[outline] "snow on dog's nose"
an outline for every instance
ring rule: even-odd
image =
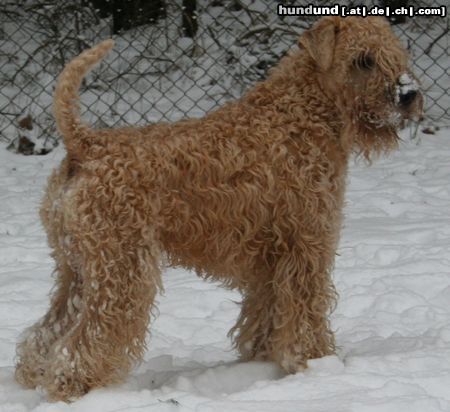
[[[404,73],[399,77],[396,88],[396,93],[395,100],[396,104],[405,107],[411,105],[419,94],[419,86],[416,80],[407,73]]]

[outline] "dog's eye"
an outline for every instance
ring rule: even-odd
[[[371,54],[367,53],[361,53],[353,62],[354,67],[359,68],[357,69],[369,70],[375,67],[375,60],[373,56]]]

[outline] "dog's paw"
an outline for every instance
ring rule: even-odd
[[[35,362],[29,358],[27,362],[18,362],[16,366],[15,375],[16,381],[22,385],[27,388],[32,389],[36,388],[41,382],[43,378],[44,373],[43,362]]]
[[[42,334],[39,329],[31,328],[22,335],[22,340],[18,344],[16,350],[17,355],[15,377],[18,383],[28,388],[36,388],[40,383],[44,374],[46,361],[47,349],[45,343],[42,339]]]
[[[301,353],[297,353],[294,351],[286,349],[282,352],[278,358],[278,362],[281,367],[289,374],[293,374],[304,371],[306,368],[306,361],[304,357]]]
[[[45,373],[45,381],[43,385],[43,388],[50,400],[55,401],[59,401],[72,402],[79,398],[88,392],[89,388],[84,384],[80,380],[72,371],[69,371],[60,369],[56,369],[50,373]]]
[[[86,375],[83,371],[81,363],[81,359],[78,352],[72,352],[60,342],[53,347],[42,382],[42,386],[49,398],[54,401],[62,400],[68,402],[73,401],[80,397],[89,391],[90,387],[87,381]]]

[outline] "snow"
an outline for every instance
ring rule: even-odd
[[[400,96],[405,96],[410,92],[416,92],[420,89],[419,85],[415,79],[411,77],[408,73],[403,73],[399,78],[399,84],[397,88],[397,93],[395,97],[395,100],[397,104],[401,101]]]
[[[239,363],[226,334],[237,318],[239,294],[201,280],[181,269],[167,269],[164,275],[165,295],[159,297],[159,313],[152,324],[148,350],[143,361],[122,384],[93,391],[74,403],[48,403],[42,391],[26,390],[13,381],[15,345],[21,332],[45,313],[53,281],[51,275],[54,263],[50,258],[44,231],[38,219],[38,209],[47,177],[65,154],[62,146],[46,156],[17,156],[0,147],[0,324],[0,412],[134,411],[265,412],[324,412],[332,410],[336,412],[441,412],[450,411],[450,130],[442,130],[433,136],[421,134],[414,140],[406,130],[399,150],[368,167],[362,160],[352,162],[349,173],[345,219],[334,275],[340,299],[332,318],[339,348],[337,355],[310,361],[306,370],[296,375],[285,375],[275,364],[259,362]]]
[[[450,130],[443,130],[433,136],[421,135],[412,141],[409,130],[402,132],[403,142],[399,151],[368,166],[362,160],[351,165],[348,182],[346,216],[333,277],[341,297],[332,318],[339,348],[336,356],[309,361],[309,368],[296,375],[286,375],[273,363],[239,363],[226,335],[238,316],[240,295],[203,281],[184,270],[170,269],[164,273],[165,295],[159,297],[159,314],[152,323],[148,349],[143,363],[132,372],[125,383],[93,391],[73,404],[48,403],[42,390],[25,390],[14,381],[15,345],[21,332],[46,312],[54,264],[37,213],[48,175],[65,154],[61,146],[46,156],[17,156],[5,150],[5,144],[0,142],[0,412],[34,412],[99,411],[450,412]],[[111,65],[100,78],[93,72],[87,82],[96,86],[82,92],[82,106],[91,108],[85,120],[100,127],[125,120],[131,124],[200,115],[231,97],[238,96],[266,70],[257,63],[271,64],[285,53],[288,44],[295,44],[294,27],[302,28],[297,18],[291,22],[288,17],[281,27],[274,13],[268,13],[264,2],[245,0],[244,5],[258,13],[251,19],[246,10],[227,12],[223,7],[208,7],[208,12],[199,16],[199,44],[180,37],[176,26],[171,26],[162,34],[156,26],[145,45],[137,31],[119,39],[110,59],[125,57]],[[443,36],[427,55],[422,52],[441,33],[441,26],[427,19],[414,19],[417,28],[396,27],[405,44],[412,45],[413,63],[425,94],[427,119],[444,119],[449,105],[448,38]],[[43,146],[37,136],[55,137],[51,115],[41,107],[51,107],[54,74],[31,65],[17,84],[4,83],[2,105],[12,103],[28,109],[41,125],[27,135],[32,141]],[[30,53],[37,49],[40,39],[18,30],[4,26],[24,39],[14,39]],[[416,81],[406,74],[401,80],[399,93],[417,89]],[[4,73],[15,73],[28,56],[7,62]],[[5,56],[18,54],[14,43],[4,42]],[[16,138],[17,130],[10,125],[2,130],[8,139]],[[100,30],[94,29],[88,40],[96,43]],[[36,102],[18,92],[24,86]],[[293,28],[291,35],[282,29],[289,20]],[[209,29],[215,33],[220,47],[213,41]],[[261,28],[269,27],[274,34],[270,36]]]

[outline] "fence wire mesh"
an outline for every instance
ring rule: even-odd
[[[115,50],[86,79],[82,86],[82,111],[85,120],[97,126],[135,125],[164,120],[174,120],[187,116],[200,116],[227,100],[239,97],[251,85],[265,77],[268,70],[295,44],[299,34],[311,25],[317,17],[277,16],[277,3],[269,0],[91,0],[36,0],[16,1],[0,0],[0,139],[10,142],[11,147],[24,153],[45,153],[58,142],[52,114],[52,97],[56,77],[68,60],[103,39],[113,37],[116,42]],[[421,82],[426,98],[425,117],[431,121],[447,124],[450,119],[449,21],[448,17],[417,17],[393,22],[393,28],[410,51],[414,70]],[[441,5],[431,0],[408,2],[416,7]],[[368,6],[379,5],[382,0],[360,2],[334,2],[347,5],[362,4]],[[312,2],[300,0],[294,4],[306,6]],[[331,5],[326,1],[315,1],[316,5]]]

